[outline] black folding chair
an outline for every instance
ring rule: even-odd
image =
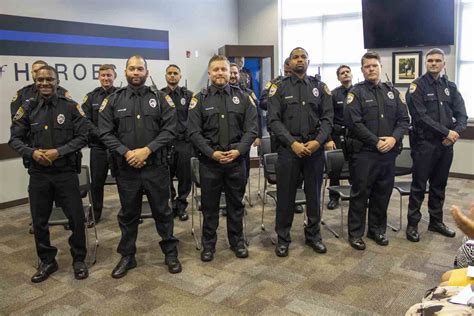
[[[99,243],[92,204],[90,174],[89,167],[84,164],[81,168],[81,173],[78,175],[79,179],[79,187],[83,201],[83,206],[85,218],[84,225],[86,240],[86,245],[88,250],[87,257],[87,261],[89,265],[93,265],[96,262],[97,250]],[[69,222],[61,207],[53,207],[51,215],[48,224],[51,226],[68,226]],[[89,235],[89,230],[93,230],[93,242],[91,243]]]
[[[412,168],[413,162],[411,156],[411,148],[403,147],[400,153],[397,157],[395,163],[395,176],[401,176],[408,175],[412,174]],[[394,183],[394,188],[399,194],[399,224],[398,228],[388,225],[395,231],[400,231],[402,228],[403,206],[403,196],[409,196],[411,187],[411,180],[396,180]],[[429,186],[427,185],[426,189],[425,194],[429,193]],[[422,219],[425,221],[427,219]]]
[[[262,199],[264,199],[266,195],[262,195],[261,188],[261,176],[263,168],[263,158],[265,154],[271,153],[271,143],[270,136],[263,136],[261,139],[261,143],[258,149],[259,160],[258,179],[258,187],[257,196]]]
[[[276,167],[277,163],[278,155],[277,153],[268,153],[263,156],[263,160],[264,180],[265,178],[264,187],[262,202],[261,225],[261,231],[267,231],[264,224],[265,204],[266,196],[271,197],[274,201],[276,205],[277,202],[277,190],[267,190],[267,183],[270,185],[277,185],[276,176]],[[297,188],[295,199],[295,206],[302,205],[306,206],[306,197],[303,189]],[[305,208],[304,217],[304,222],[306,225],[306,210]],[[272,238],[272,243],[275,244],[275,240]]]
[[[336,238],[340,238],[336,231],[329,226],[324,220],[323,213],[324,215],[325,201],[325,192],[324,188],[326,188],[329,180],[332,178],[337,178],[340,180],[349,180],[350,177],[348,161],[345,160],[343,153],[341,149],[337,149],[329,151],[325,151],[325,166],[324,183],[322,192],[321,213],[321,224],[333,234]],[[331,157],[331,172],[328,171],[327,161],[327,157],[328,153]]]
[[[325,152],[325,167],[327,175],[327,178],[340,175],[340,177],[345,176],[349,178],[348,170],[347,163],[345,160],[342,150],[338,149],[334,150]],[[343,201],[349,201],[350,195],[351,185],[340,185],[338,186],[331,186],[326,188],[332,193],[336,193],[339,194],[341,200],[339,204],[340,208],[340,226],[341,224],[340,233],[343,238],[344,236],[344,212]],[[339,234],[338,234],[331,228],[326,224],[322,220],[322,224],[326,227],[333,233],[336,238],[339,238]],[[322,210],[324,206],[324,201],[321,209]],[[346,168],[347,171],[342,172]]]

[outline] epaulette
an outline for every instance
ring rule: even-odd
[[[202,88],[200,92],[200,94],[204,95],[202,96],[207,96],[208,94],[208,89],[206,88]]]
[[[384,84],[389,90],[393,92],[394,88],[393,84],[392,83],[387,81],[388,82],[383,82],[383,86]]]

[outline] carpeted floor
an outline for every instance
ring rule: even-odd
[[[125,277],[116,281],[109,276],[119,258],[116,249],[120,234],[116,219],[119,202],[115,187],[107,187],[103,221],[97,226],[100,242],[96,264],[90,268],[90,277],[83,281],[74,281],[67,241],[69,233],[61,227],[51,227],[52,241],[60,250],[57,258],[61,269],[40,285],[31,283],[30,278],[35,270],[36,259],[32,234],[28,234],[29,210],[27,205],[0,211],[0,314],[47,314],[52,315],[99,314],[222,315],[293,315],[401,315],[413,304],[420,301],[426,290],[435,286],[444,272],[452,267],[453,259],[462,237],[458,230],[456,238],[450,239],[427,231],[427,223],[420,223],[421,243],[410,243],[405,238],[407,198],[404,199],[403,231],[386,230],[391,244],[382,248],[366,238],[367,250],[362,252],[352,249],[345,240],[336,238],[326,229],[322,228],[323,239],[329,249],[326,255],[317,254],[304,244],[302,214],[295,215],[289,258],[277,258],[270,238],[274,224],[274,202],[269,200],[266,209],[265,223],[270,233],[262,232],[260,227],[261,201],[256,199],[257,169],[252,169],[252,207],[248,207],[247,226],[250,258],[237,260],[229,249],[226,239],[225,218],[221,219],[215,260],[209,264],[201,262],[191,234],[191,220],[184,222],[176,220],[175,234],[180,240],[179,248],[183,269],[182,274],[172,275],[168,273],[158,244],[159,239],[152,220],[148,219],[140,225],[137,256],[138,266]],[[445,205],[458,204],[465,210],[473,199],[474,181],[450,178]],[[398,193],[393,192],[389,210],[389,221],[398,225]],[[339,209],[331,211],[325,210],[324,217],[327,223],[339,230]],[[445,212],[445,222],[453,224],[449,212]]]

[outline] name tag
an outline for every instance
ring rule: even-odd
[[[292,99],[294,97],[292,96],[286,96],[285,99]]]
[[[117,112],[120,112],[128,110],[126,109],[128,108],[124,108],[122,109],[118,109]]]
[[[205,108],[206,111],[212,110],[215,108],[213,107],[208,107],[210,108]]]
[[[427,96],[434,96],[434,93],[428,93]]]
[[[375,100],[371,99],[369,99],[364,101],[367,103],[372,102]]]
[[[337,104],[343,104],[343,101],[337,101]]]

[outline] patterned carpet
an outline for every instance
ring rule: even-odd
[[[443,272],[451,268],[454,256],[462,237],[459,233],[452,240],[427,231],[427,223],[420,223],[421,243],[410,243],[405,238],[407,197],[404,201],[404,229],[400,232],[388,231],[390,245],[382,248],[366,238],[367,250],[362,252],[354,250],[344,240],[335,238],[328,230],[322,227],[322,235],[329,252],[324,255],[317,254],[304,244],[302,214],[295,215],[289,258],[277,258],[269,234],[260,230],[261,201],[256,199],[257,169],[252,169],[252,207],[248,207],[247,226],[250,258],[238,260],[229,249],[226,239],[225,219],[221,219],[215,260],[210,263],[200,262],[191,233],[191,220],[184,222],[176,220],[175,235],[181,240],[179,248],[183,269],[182,274],[172,275],[168,273],[158,243],[159,239],[152,220],[146,220],[140,227],[138,240],[137,267],[124,278],[116,280],[109,276],[119,258],[116,249],[120,234],[116,219],[119,202],[115,187],[107,187],[104,220],[97,226],[100,242],[96,264],[90,268],[90,277],[83,281],[74,281],[67,240],[69,234],[61,227],[51,227],[53,244],[59,247],[58,261],[60,269],[45,282],[38,284],[30,283],[30,277],[34,273],[36,260],[32,235],[28,234],[29,212],[27,205],[0,211],[0,314],[38,314],[61,315],[89,314],[112,315],[120,314],[205,315],[401,315],[413,304],[420,301],[425,291],[438,283]],[[474,180],[449,179],[446,206],[456,203],[466,210],[473,198]],[[391,223],[398,223],[398,193],[393,192],[388,218]],[[324,217],[327,223],[339,230],[339,210],[325,211]],[[274,219],[274,202],[268,201],[265,220],[268,229],[272,230]],[[450,215],[445,213],[445,222],[452,223]]]

